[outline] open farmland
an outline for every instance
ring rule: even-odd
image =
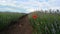
[[[18,20],[18,18],[26,14],[21,13],[17,13],[9,12],[0,12],[0,30],[4,28],[9,25],[9,24],[14,22]]]
[[[56,14],[44,13],[38,12],[34,12],[29,15],[30,22],[33,28],[33,33],[31,34],[60,34],[60,15]],[[37,15],[37,18],[35,19],[34,20],[33,15]]]
[[[32,33],[32,34],[60,34],[60,14],[59,13],[44,13],[44,12],[33,12],[26,15],[26,14],[21,14],[21,13],[7,13],[5,14],[5,13],[0,13],[1,17],[0,17],[1,19],[0,20],[1,23],[0,25],[1,28],[5,28],[5,26],[8,26],[10,24],[11,25],[11,23],[13,23],[12,26],[9,26],[9,28],[7,27],[7,29],[4,30],[1,32],[0,33],[4,33],[4,34],[9,33],[10,34],[10,33],[13,34],[14,33],[17,34],[18,33],[18,34],[29,34]],[[14,22],[16,22],[14,25]],[[33,17],[35,15],[35,17]],[[22,16],[22,18],[20,18]],[[28,33],[28,32],[30,32]],[[8,16],[8,17],[7,16]],[[10,16],[10,17],[9,17]],[[2,18],[3,17],[3,18]],[[16,21],[17,21],[17,22]]]

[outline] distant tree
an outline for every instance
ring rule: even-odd
[[[55,12],[55,14],[60,14],[60,10],[59,12],[58,8]]]
[[[58,8],[57,11],[58,12],[59,12]]]
[[[56,12],[59,14],[60,12],[57,8]]]
[[[45,14],[46,13],[49,11],[45,10]]]
[[[52,13],[55,13],[55,10],[53,10]]]
[[[41,11],[40,9],[41,13],[45,12],[41,9]]]
[[[56,13],[59,14],[60,14],[60,12],[57,8]]]
[[[52,10],[50,8],[49,13],[52,13]]]

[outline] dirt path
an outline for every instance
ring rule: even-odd
[[[32,34],[32,26],[31,26],[29,21],[28,16],[23,16],[25,17],[21,18],[18,22],[11,26],[10,26],[6,29],[1,32],[0,33],[1,34]]]

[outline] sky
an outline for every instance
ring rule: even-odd
[[[41,9],[45,10],[54,9],[60,9],[60,0],[0,0],[0,11],[6,11],[15,12],[19,12],[28,13],[32,12],[36,10],[41,10]]]

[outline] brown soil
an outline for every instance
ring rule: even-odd
[[[28,16],[24,16],[24,17],[18,20],[18,22],[11,26],[10,26],[1,32],[0,33],[1,34],[32,34],[32,27],[29,21]]]

